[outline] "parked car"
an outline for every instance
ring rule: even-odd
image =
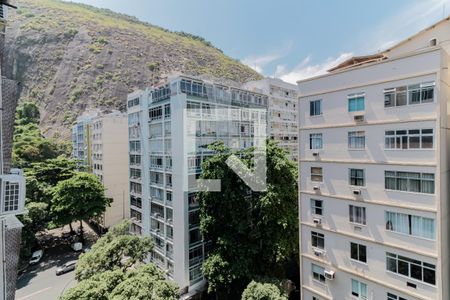
[[[72,243],[71,246],[72,250],[76,252],[78,252],[82,250],[83,248],[83,244],[80,242],[74,242],[76,243]]]
[[[61,275],[74,270],[76,265],[76,260],[72,261],[70,261],[66,263],[60,267],[56,269],[56,275]]]
[[[42,258],[44,253],[45,252],[41,249],[33,252],[30,260],[29,263],[31,265],[37,264]]]

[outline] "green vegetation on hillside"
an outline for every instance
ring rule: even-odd
[[[90,108],[125,110],[126,95],[137,89],[141,89],[158,82],[172,72],[179,72],[191,75],[207,75],[242,82],[262,78],[257,72],[224,54],[204,38],[183,32],[172,32],[157,26],[137,20],[136,18],[85,5],[55,0],[21,0],[16,14],[12,14],[8,23],[7,38],[7,46],[13,60],[9,64],[14,66],[15,78],[23,83],[22,102],[29,98],[36,101],[42,114],[40,126],[46,136],[68,138],[70,126],[79,114]]]

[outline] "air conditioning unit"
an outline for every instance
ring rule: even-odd
[[[168,223],[172,223],[172,219],[170,218],[168,219],[167,220]]]
[[[312,155],[316,157],[319,156],[319,152],[313,152]]]
[[[365,121],[365,116],[363,115],[355,115],[354,117],[354,121],[360,123]]]
[[[153,212],[153,216],[157,218],[158,216],[159,218],[160,214],[155,212],[154,214]]]
[[[322,220],[319,218],[313,218],[313,223],[317,225],[321,225],[322,224]]]
[[[361,190],[357,189],[355,189],[354,191],[353,189],[353,194],[357,196],[360,195],[361,195]]]
[[[324,251],[320,249],[314,249],[313,252],[314,250],[314,255],[319,257],[324,255],[325,251]]]
[[[325,270],[324,274],[326,279],[330,280],[334,280],[335,278],[335,271],[329,270]]]
[[[313,190],[316,191],[320,191],[320,187],[318,186],[313,186]]]

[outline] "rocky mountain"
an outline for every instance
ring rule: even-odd
[[[41,126],[46,136],[68,138],[69,129],[76,117],[86,110],[92,108],[124,110],[126,97],[128,93],[157,82],[172,72],[181,72],[193,75],[203,74],[243,82],[260,78],[259,74],[238,61],[228,57],[204,39],[182,32],[171,32],[157,26],[142,22],[132,17],[85,5],[51,0],[17,0],[18,10],[9,14],[8,21],[6,47],[7,64],[13,77],[22,82],[21,101],[30,100],[39,102],[41,117]]]

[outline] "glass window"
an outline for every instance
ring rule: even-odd
[[[310,101],[310,116],[314,116],[321,115],[322,113],[321,104],[322,100],[317,100],[313,101]]]
[[[351,149],[364,149],[365,147],[365,131],[351,131],[353,132],[348,132],[348,148]]]
[[[312,246],[317,248],[324,249],[325,240],[324,239],[324,234],[323,234],[316,232],[312,231],[311,234],[311,240]]]
[[[348,111],[350,112],[361,111],[365,110],[365,99],[364,94],[359,94],[357,95],[349,95],[348,98]]]
[[[325,276],[325,270],[324,268],[314,264],[312,264],[312,269],[313,279],[318,281],[324,283],[326,279]]]
[[[354,279],[351,279],[352,292],[352,296],[357,297],[355,298],[365,300],[369,299],[367,297],[368,292],[367,291],[367,286],[366,284]]]
[[[433,148],[433,142],[434,138],[433,129],[413,129],[409,130],[398,130],[394,131],[390,130],[385,132],[385,149],[429,149]]]
[[[311,199],[311,206],[312,214],[319,215],[323,215],[323,200]]]
[[[406,298],[400,297],[394,294],[388,292],[387,295],[387,300],[407,300]]]
[[[358,261],[366,263],[367,261],[367,249],[365,245],[358,244],[354,243],[350,243],[350,248],[351,258]]]
[[[389,88],[384,90],[384,103],[385,107],[389,107],[409,105],[417,105],[415,104],[434,102],[434,90],[435,82],[426,82],[428,83],[415,84],[407,86],[402,86],[394,88]]]
[[[322,149],[323,147],[322,133],[312,133],[314,134],[310,134],[310,149]]]
[[[349,219],[351,223],[355,223],[365,225],[366,223],[366,208],[357,206],[349,205]]]
[[[403,275],[407,277],[411,278],[431,284],[435,286],[436,280],[436,265],[409,258],[392,253],[386,252],[386,269],[391,272]]]
[[[322,182],[323,181],[322,168],[320,167],[311,167],[311,181],[320,182]]]
[[[385,211],[385,218],[386,230],[397,232],[409,235],[431,239],[435,239],[435,223],[434,219],[400,213]]]
[[[357,186],[364,186],[365,182],[365,178],[364,169],[349,169],[349,177],[350,185]]]
[[[434,174],[430,173],[403,172],[399,171],[385,171],[385,188],[391,190],[404,191],[421,193],[434,194],[434,187],[435,185]]]

